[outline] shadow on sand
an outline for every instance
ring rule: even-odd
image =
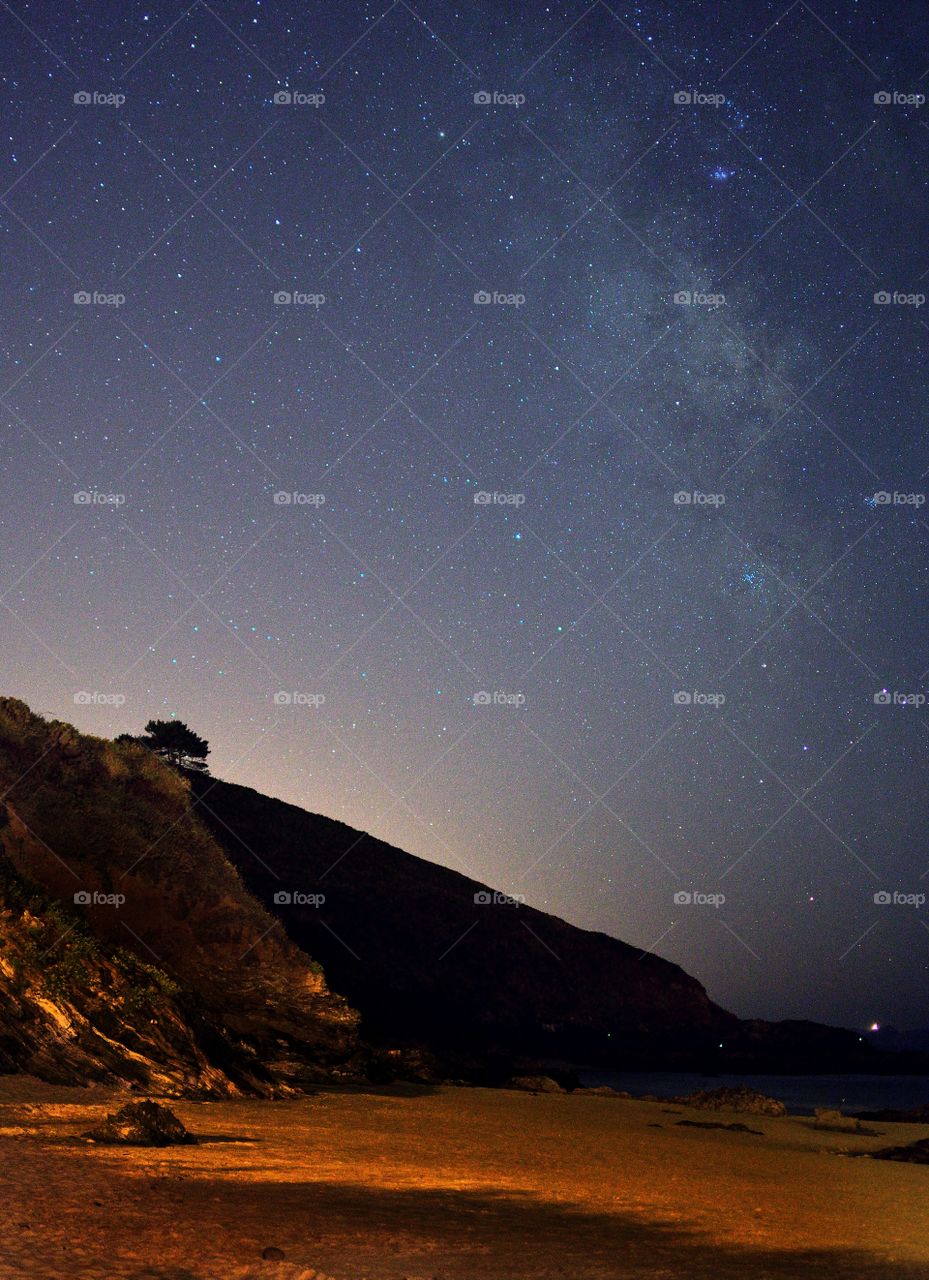
[[[721,1246],[692,1229],[627,1212],[595,1213],[508,1193],[490,1194],[443,1190],[383,1190],[355,1184],[198,1181],[187,1183],[177,1225],[189,1222],[190,1248],[185,1265],[167,1265],[167,1261],[138,1265],[145,1252],[140,1240],[134,1263],[117,1274],[125,1280],[214,1280],[209,1244],[201,1261],[192,1241],[214,1241],[234,1223],[238,1234],[255,1240],[254,1250],[230,1260],[224,1274],[237,1277],[293,1276],[314,1268],[344,1280],[362,1276],[399,1278],[409,1276],[454,1280],[654,1280],[814,1280],[927,1280],[928,1265],[886,1262],[865,1251],[790,1248],[790,1223],[783,1223],[783,1249]],[[270,1244],[283,1250],[286,1261],[271,1268],[260,1260],[261,1249]],[[15,1274],[36,1278],[40,1273],[27,1270]]]

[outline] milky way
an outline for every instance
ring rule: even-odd
[[[682,964],[738,1014],[925,1025],[929,880],[925,772],[929,742],[927,598],[929,171],[929,21],[908,4],[467,4],[111,3],[66,7],[45,2],[3,5],[2,249],[2,685],[40,711],[105,736],[178,715],[211,741],[213,771],[342,820]]]

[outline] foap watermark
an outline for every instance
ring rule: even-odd
[[[873,98],[875,105],[887,105],[919,107],[925,104],[926,96],[920,93],[905,93],[898,91],[881,90],[874,93]]]
[[[873,294],[873,300],[876,305],[912,306],[918,308],[925,304],[926,295],[920,292],[908,293],[897,291],[879,290]]]
[[[680,906],[707,906],[719,909],[726,901],[725,895],[721,893],[710,893],[693,890],[681,890],[674,893],[673,898],[674,904]]]
[[[716,708],[722,707],[726,701],[726,697],[723,693],[679,690],[673,693],[673,704],[680,706],[706,706]]]
[[[118,308],[125,304],[126,299],[124,294],[118,292],[114,293],[106,293],[99,291],[78,290],[73,296],[73,300],[76,305],[87,306],[104,306]]]
[[[120,707],[126,704],[127,700],[126,695],[119,693],[108,693],[97,691],[78,690],[74,695],[73,700],[76,705],[86,706]]]
[[[873,704],[884,706],[904,706],[921,708],[926,705],[926,694],[919,692],[913,692],[891,691],[885,688],[873,694]]]
[[[479,491],[474,494],[474,505],[508,506],[519,507],[525,504],[526,498],[525,493],[514,493],[491,491]]]
[[[920,908],[926,903],[926,895],[920,892],[910,893],[895,891],[881,890],[874,893],[873,900],[876,905],[884,906],[888,905]]]
[[[74,893],[73,898],[75,905],[82,906],[108,906],[118,908],[126,903],[126,895],[119,893],[104,893],[97,891],[79,890]]]
[[[707,293],[690,290],[677,290],[673,296],[674,305],[689,306],[701,306],[713,308],[726,306],[726,296],[721,293]]]
[[[696,89],[676,91],[673,96],[673,100],[676,105],[697,106],[709,106],[718,108],[725,104],[726,100],[725,95],[717,93],[706,93]]]
[[[323,893],[308,893],[297,890],[277,890],[273,896],[274,905],[289,905],[310,906],[318,908],[324,905],[326,899]]]
[[[121,506],[126,504],[126,494],[103,492],[95,490],[81,490],[73,493],[73,501],[75,505],[90,506]]]
[[[517,309],[525,305],[526,300],[525,294],[520,293],[505,293],[494,291],[479,290],[474,295],[474,304],[479,305],[513,306]]]
[[[293,691],[278,691],[273,696],[273,703],[278,706],[303,706],[315,708],[323,706],[326,702],[326,695],[319,693],[312,693]]]
[[[322,507],[326,501],[326,496],[321,493],[304,493],[292,491],[276,491],[273,496],[273,505],[284,506],[301,506]]]
[[[273,299],[274,304],[280,306],[286,305],[320,307],[326,302],[325,294],[319,293],[306,293],[298,291],[279,290],[274,292]]]
[[[720,507],[726,503],[725,495],[720,493],[707,493],[697,490],[691,491],[677,491],[673,496],[673,503],[677,506]]]
[[[496,91],[481,90],[473,94],[474,105],[485,106],[511,106],[520,107],[525,105],[526,99],[525,95],[521,93],[507,93]]]
[[[920,507],[925,504],[926,496],[924,492],[879,491],[872,495],[869,505],[876,506],[888,505]]]
[[[75,105],[88,106],[86,105],[119,108],[125,104],[126,96],[120,93],[81,90],[74,93],[73,98]]]
[[[286,89],[276,91],[272,98],[275,105],[300,106],[307,106],[318,108],[324,104],[326,100],[325,94],[321,92],[311,93]]]
[[[526,897],[522,894],[508,894],[497,891],[480,890],[474,893],[473,898],[476,905],[494,905],[517,906],[526,904]]]
[[[477,691],[472,698],[473,706],[491,706],[523,707],[526,702],[526,696],[522,693],[508,693],[501,690],[495,691]]]

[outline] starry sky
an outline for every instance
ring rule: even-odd
[[[561,915],[677,961],[738,1015],[925,1026],[929,915],[927,552],[929,336],[929,15],[904,2],[717,0],[712,5],[418,1],[100,0],[92,5],[17,0],[0,8],[2,324],[0,332],[0,685],[38,710],[105,737],[177,715],[210,740],[213,772],[343,820]]]

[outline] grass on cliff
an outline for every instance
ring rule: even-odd
[[[67,905],[75,902],[75,893],[122,896],[119,905],[94,901],[76,904],[95,936],[122,947],[140,963],[149,964],[244,1019],[272,1008],[283,1018],[302,1020],[312,1003],[329,1002],[333,1016],[348,1023],[352,1017],[327,991],[319,968],[288,940],[279,922],[248,893],[235,869],[195,813],[188,780],[142,746],[83,735],[68,724],[41,719],[16,699],[0,698],[0,834],[0,844],[18,872]]]

